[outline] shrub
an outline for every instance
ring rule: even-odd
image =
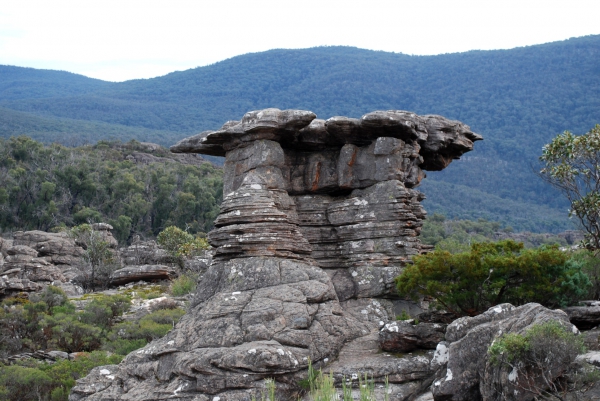
[[[93,226],[89,224],[82,224],[72,228],[68,234],[75,239],[76,243],[83,247],[85,250],[83,257],[90,271],[84,271],[80,279],[81,283],[84,287],[94,288],[100,286],[105,286],[109,281],[110,274],[117,268],[117,263],[111,250],[109,242],[105,238],[102,232],[93,229]]]
[[[572,260],[580,265],[583,272],[590,278],[592,285],[589,289],[586,299],[591,299],[595,300],[600,299],[600,258],[593,252],[586,250],[578,250],[572,254]]]
[[[111,343],[116,343],[117,339],[138,340],[142,339],[148,342],[166,335],[174,326],[177,322],[186,312],[180,309],[160,309],[145,316],[137,322],[125,322],[115,325],[109,336]]]
[[[60,349],[71,353],[98,350],[101,345],[103,337],[103,332],[101,328],[83,322],[75,315],[59,313],[53,316],[48,315],[39,323],[50,338],[48,340],[48,347],[55,349]]]
[[[193,235],[186,232],[175,226],[169,226],[159,233],[157,237],[157,243],[161,246],[173,257],[178,257],[179,247],[188,242],[193,241],[194,237]]]
[[[183,267],[183,258],[190,258],[202,254],[203,251],[209,249],[210,247],[206,239],[200,236],[194,236],[182,230],[175,226],[169,226],[158,235],[157,240],[158,244],[162,246],[169,254],[173,258]]]
[[[46,399],[52,388],[52,380],[48,374],[39,369],[15,365],[11,366],[0,366],[0,393],[2,400],[11,401],[36,400],[42,400]]]
[[[171,282],[170,292],[174,296],[183,296],[188,294],[194,291],[196,287],[197,279],[197,275],[189,273],[188,274],[184,274],[180,276],[176,279]]]
[[[127,296],[117,294],[117,295],[108,296],[104,295],[96,297],[89,303],[85,307],[82,317],[83,321],[89,324],[94,324],[104,329],[109,329],[113,324],[115,318],[121,316],[130,309],[131,301]]]
[[[591,284],[589,278],[581,271],[582,265],[573,260],[569,260],[567,254],[559,250],[557,246],[545,246],[535,249],[524,249],[522,244],[509,240],[490,243],[474,243],[470,251],[455,254],[445,251],[435,251],[428,254],[415,257],[413,265],[408,266],[396,280],[397,288],[400,295],[413,297],[428,296],[436,300],[437,306],[455,314],[474,316],[497,304],[507,302],[516,305],[520,305],[530,302],[536,302],[549,307],[565,306],[573,303],[585,296]]]
[[[500,336],[487,350],[492,366],[500,366],[505,365],[515,373],[518,380],[514,380],[513,384],[520,389],[535,395],[541,395],[548,390],[555,391],[559,390],[556,380],[556,376],[561,377],[579,354],[586,351],[581,336],[577,336],[567,329],[559,321],[549,321],[534,325],[522,335],[513,333]],[[549,360],[556,367],[563,370],[558,371],[549,367]]]
[[[75,384],[76,380],[88,374],[93,367],[119,363],[123,356],[113,355],[99,351],[90,353],[82,353],[74,360],[61,360],[51,364],[34,361],[23,361],[11,366],[0,366],[0,399],[10,401],[40,400],[47,401],[67,401],[71,389]]]
[[[133,351],[134,351],[145,346],[149,342],[145,339],[129,339],[115,338],[114,340],[108,341],[102,346],[102,350],[108,351],[120,355],[126,355]]]
[[[37,293],[31,294],[30,299],[31,302],[44,302],[49,310],[47,311],[51,311],[51,308],[58,306],[63,306],[69,302],[68,298],[64,291],[58,287],[50,285],[44,288],[41,292]]]

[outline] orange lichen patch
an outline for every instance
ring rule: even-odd
[[[312,191],[316,191],[318,188],[319,180],[320,178],[321,162],[317,162],[315,172],[315,177],[312,183],[311,190]]]
[[[355,148],[351,158],[350,161],[346,164],[351,167],[355,164],[355,163],[358,151],[358,150],[359,149]]]

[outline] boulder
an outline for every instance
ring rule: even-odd
[[[571,322],[581,330],[590,330],[600,325],[600,301],[584,301],[582,306],[574,306],[563,308],[563,309],[567,314]]]
[[[150,264],[169,264],[173,262],[172,257],[163,249],[157,245],[156,241],[140,241],[138,237],[131,245],[120,249],[119,253],[122,264],[126,266]]]
[[[416,324],[412,321],[395,321],[384,325],[379,332],[379,344],[382,350],[390,352],[399,352],[403,353],[410,352],[416,349],[436,349],[438,343],[444,340],[445,336],[446,325],[435,323],[422,323]]]
[[[36,282],[52,282],[57,281],[62,282],[66,280],[62,273],[61,269],[55,265],[49,262],[44,257],[38,257],[38,251],[26,245],[15,245],[7,250],[7,256],[3,265],[1,274],[9,275],[16,278],[30,280]]]
[[[496,400],[499,396],[504,400],[532,400],[535,395],[523,389],[529,386],[536,386],[542,389],[547,388],[541,377],[531,374],[527,376],[519,375],[516,369],[509,369],[504,365],[497,366],[491,363],[487,351],[490,346],[500,335],[513,333],[522,334],[534,325],[552,321],[557,321],[576,336],[579,332],[576,327],[569,322],[566,314],[559,310],[550,310],[538,304],[531,303],[518,307],[507,304],[498,305],[475,317],[464,317],[456,320],[447,327],[446,340],[438,345],[433,361],[439,366],[432,388],[432,392],[435,400]],[[559,358],[547,361],[546,369],[552,380],[567,370],[569,364]]]
[[[138,281],[142,280],[143,281],[169,280],[177,276],[177,272],[173,267],[162,265],[141,265],[137,266],[130,266],[116,270],[110,275],[110,285],[116,286]]]
[[[41,291],[43,288],[43,286],[27,279],[13,278],[0,274],[0,295],[5,296],[9,296],[21,292],[30,292]]]

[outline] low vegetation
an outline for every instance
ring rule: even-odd
[[[129,294],[111,295],[96,294],[84,298],[85,304],[82,310],[77,310],[75,304],[58,288],[49,286],[38,294],[32,294],[29,299],[17,297],[5,299],[0,304],[0,361],[12,355],[41,350],[58,350],[70,353],[74,360],[60,360],[54,363],[40,362],[34,359],[24,359],[8,365],[0,363],[0,400],[19,400],[66,401],[76,379],[85,376],[95,366],[119,363],[125,355],[164,335],[171,330],[185,312],[173,301],[168,299],[154,303],[150,312],[139,318],[123,318],[123,314],[130,310],[132,298]]]
[[[523,334],[514,333],[501,335],[488,349],[489,362],[494,366],[507,368],[513,376],[512,384],[520,391],[531,394],[535,397],[551,396],[543,399],[555,399],[562,400],[566,393],[573,395],[580,391],[585,386],[600,380],[600,373],[595,369],[575,369],[572,365],[578,355],[585,352],[585,347],[581,336],[576,336],[557,321],[550,321],[534,325]],[[566,370],[557,372],[549,366],[549,362],[555,366],[570,367]],[[554,375],[559,375],[557,380]]]
[[[572,258],[556,246],[543,246],[533,249],[524,249],[523,244],[508,240],[495,242],[475,243],[471,245],[470,251],[453,254],[447,251],[439,250],[414,258],[414,264],[408,266],[397,279],[397,287],[399,294],[415,298],[426,296],[435,299],[435,305],[459,316],[475,316],[495,305],[506,302],[517,306],[533,301],[549,307],[567,306],[574,303],[586,296],[592,285],[588,277],[582,270],[583,266],[581,262]]]
[[[420,237],[421,242],[428,245],[433,245],[438,250],[444,250],[454,253],[468,251],[473,243],[478,242],[491,242],[496,241],[502,237],[510,237],[515,234],[514,229],[510,226],[503,226],[500,222],[492,221],[481,218],[476,220],[460,219],[449,219],[441,214],[435,213],[425,219]],[[543,234],[528,232],[523,232],[518,234],[519,242],[522,242],[526,248],[531,248],[538,247],[542,245],[549,245],[556,244],[562,246],[567,246],[569,245],[564,238],[550,234]]]

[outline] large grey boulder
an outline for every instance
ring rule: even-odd
[[[522,401],[534,399],[534,393],[524,390],[530,386],[535,386],[543,390],[547,385],[542,378],[533,374],[526,376],[518,374],[517,369],[511,369],[505,365],[497,366],[491,363],[488,354],[488,348],[500,335],[509,333],[523,334],[534,325],[556,320],[575,336],[579,333],[578,329],[570,323],[566,314],[559,310],[550,310],[538,304],[531,303],[518,307],[507,304],[498,305],[475,317],[464,317],[456,320],[447,327],[446,341],[438,345],[434,360],[439,366],[432,388],[432,392],[435,400],[517,400]],[[559,358],[550,358],[547,362],[546,369],[552,380],[567,370],[569,364]]]

